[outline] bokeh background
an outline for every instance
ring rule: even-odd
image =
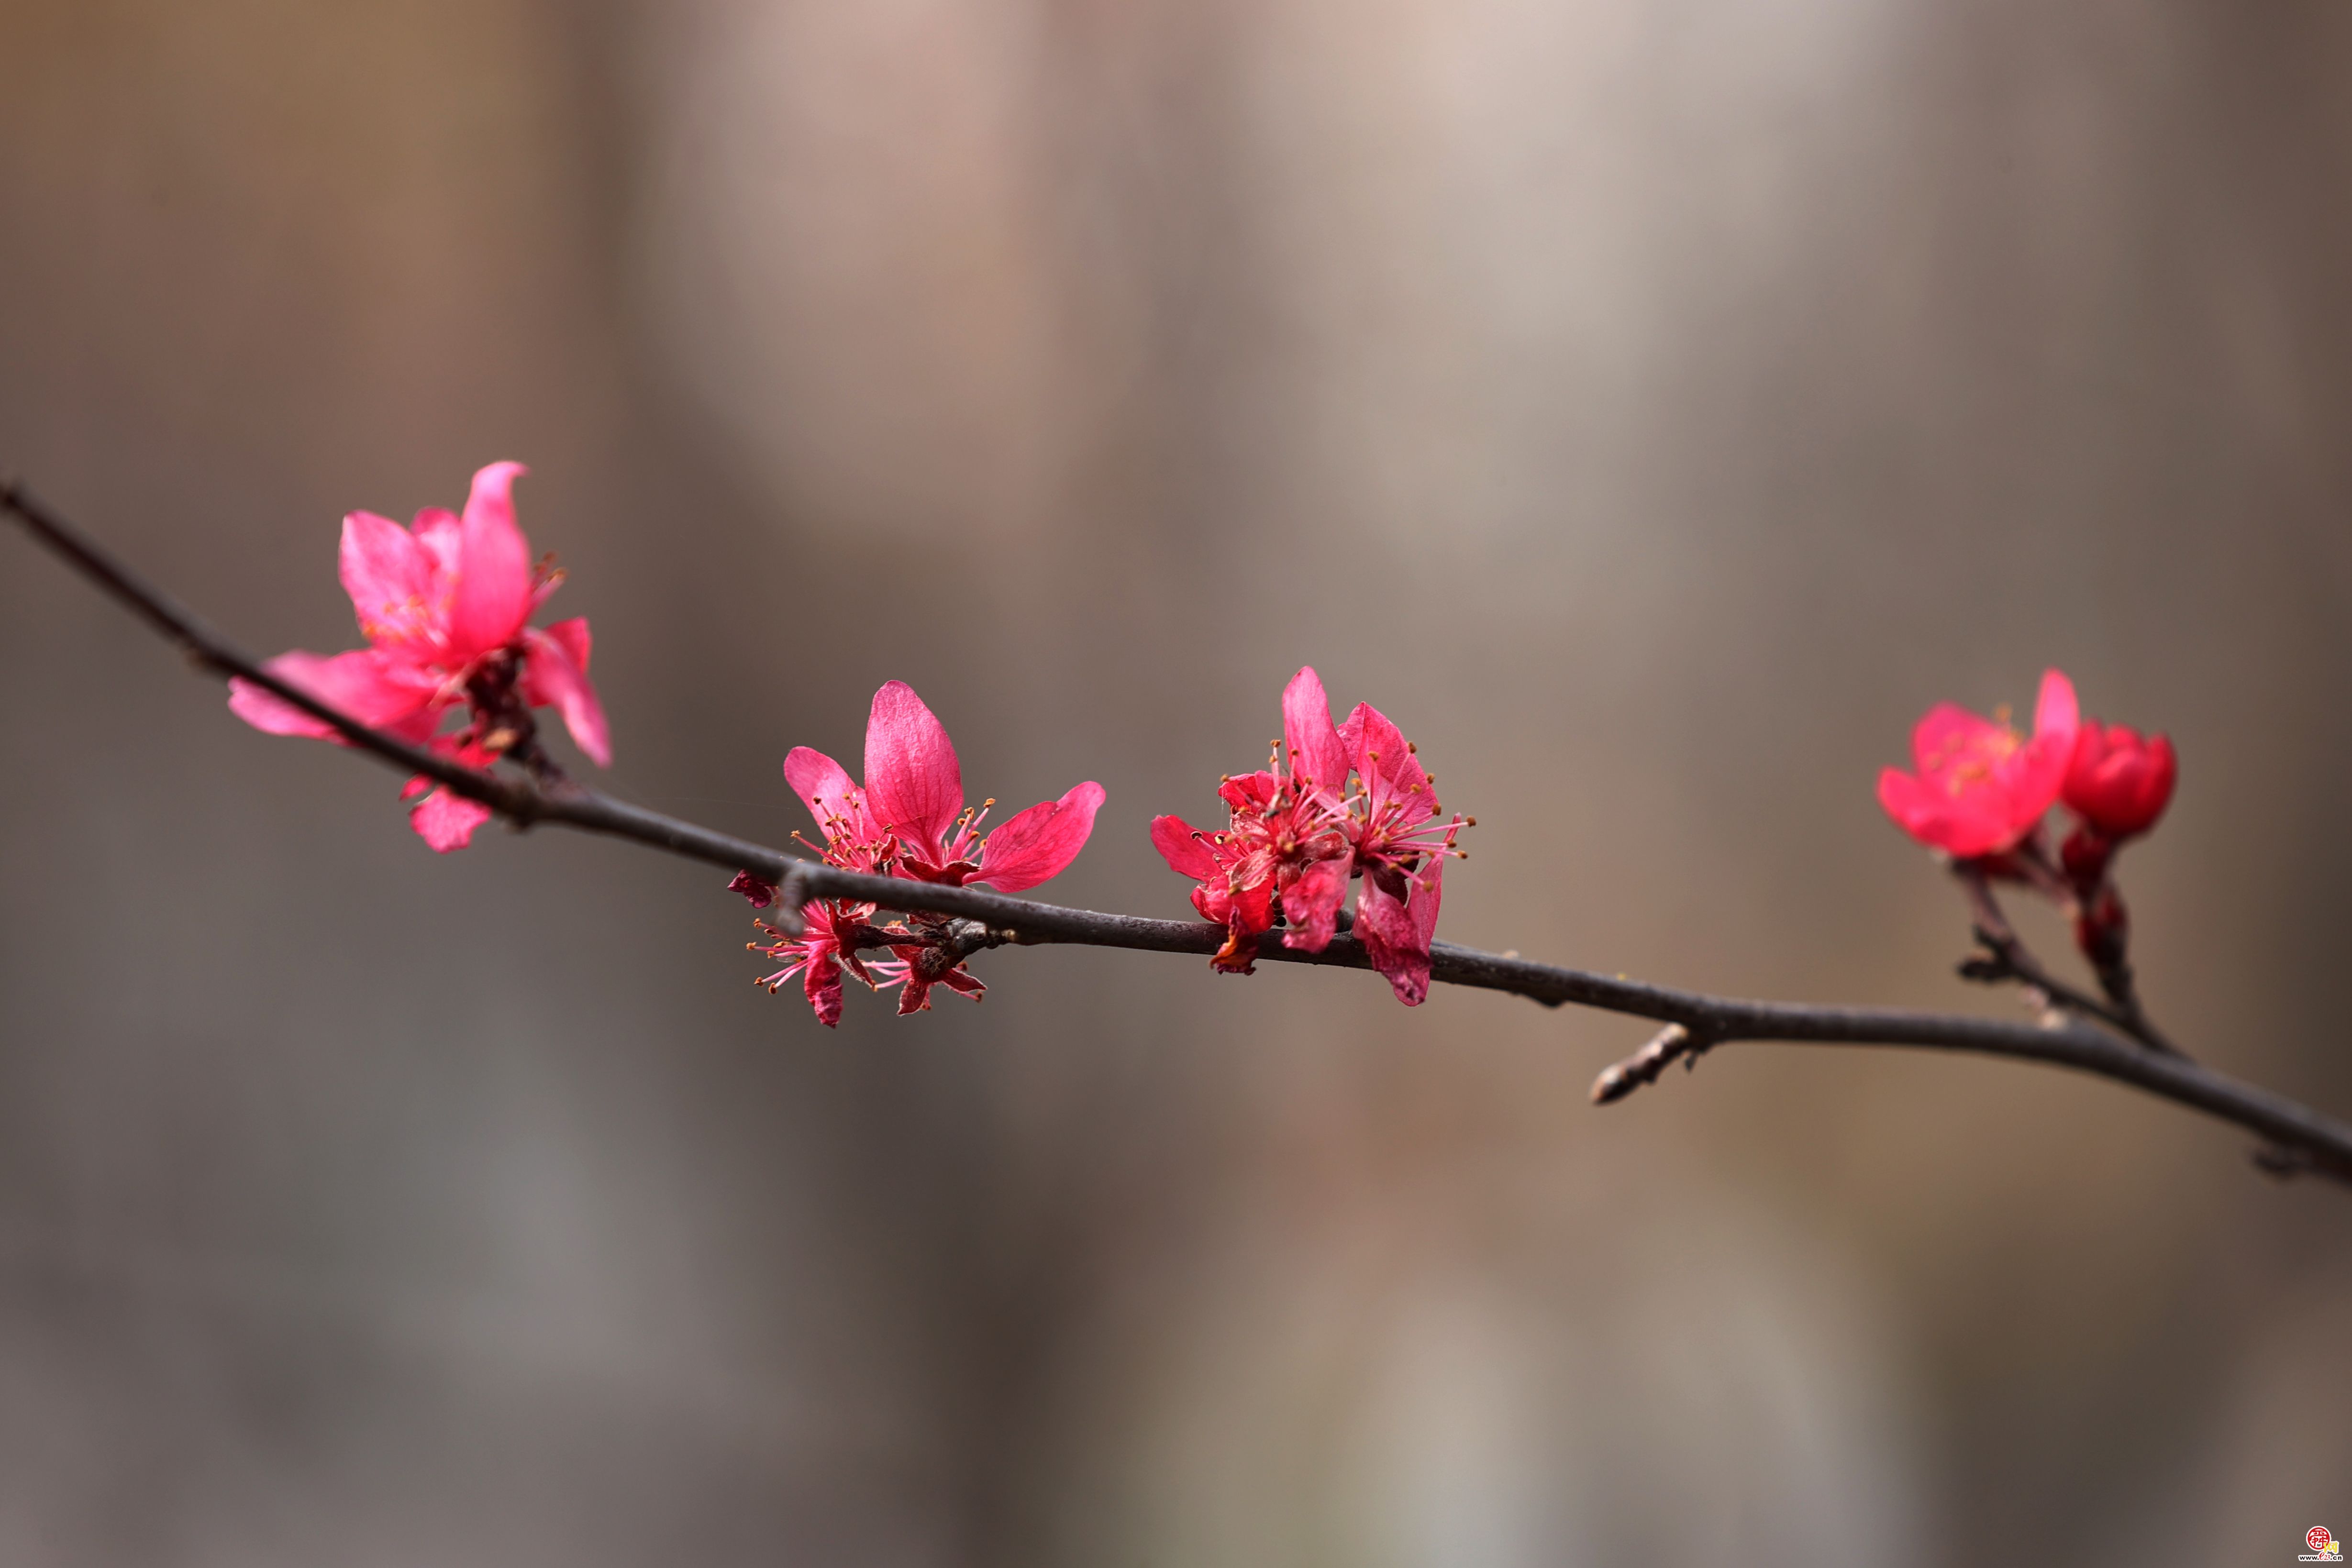
[[[1444,936],[1691,985],[1786,997],[2007,1008],[1951,977],[1965,930],[1955,895],[1871,800],[1927,703],[2027,701],[2045,663],[2071,670],[2095,714],[2169,729],[2187,759],[2173,819],[2126,863],[2147,993],[2177,1034],[2228,1070],[2352,1111],[2352,10],[2339,4],[1495,0],[670,0],[656,3],[5,0],[0,25],[0,460],[257,650],[352,641],[332,561],[340,514],[456,503],[479,463],[523,458],[522,521],[572,569],[562,611],[592,617],[624,795],[774,842],[799,825],[776,767],[796,742],[855,758],[869,692],[902,676],[946,718],[974,789],[1018,806],[1096,777],[1110,801],[1088,852],[1045,897],[1173,916],[1187,907],[1143,830],[1262,756],[1296,666],[1399,717],[1479,829],[1449,886]],[[1993,1062],[1797,1049],[1730,1051],[1607,1113],[1584,1091],[1642,1027],[1453,991],[1407,1012],[1370,977],[1052,949],[984,957],[989,1000],[902,1022],[856,993],[837,1034],[753,988],[748,912],[708,869],[552,832],[424,851],[380,772],[325,747],[257,737],[128,619],[14,536],[0,563],[0,1554],[21,1564],[2205,1564],[2289,1561],[2314,1522],[2352,1533],[2352,1203],[2252,1172],[2245,1136],[2108,1085]]]

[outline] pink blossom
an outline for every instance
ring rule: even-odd
[[[1212,963],[1224,972],[1250,973],[1260,939],[1281,914],[1287,947],[1321,952],[1331,942],[1350,879],[1363,878],[1353,926],[1373,964],[1408,1006],[1426,998],[1433,930],[1442,896],[1441,862],[1464,853],[1454,841],[1471,819],[1443,820],[1432,779],[1395,726],[1370,705],[1360,705],[1345,726],[1333,726],[1320,676],[1310,667],[1299,670],[1284,693],[1285,734],[1269,769],[1225,779],[1219,789],[1230,819],[1223,831],[1200,831],[1174,815],[1154,819],[1151,839],[1172,870],[1197,882],[1192,903],[1203,918],[1227,926],[1227,939]]]
[[[478,471],[462,517],[436,507],[420,510],[411,528],[362,510],[345,517],[341,549],[341,575],[368,647],[327,656],[295,650],[267,662],[271,673],[365,725],[485,768],[525,737],[516,717],[530,707],[554,706],[582,749],[602,767],[611,762],[607,723],[588,674],[591,641],[587,621],[577,618],[533,628],[527,618],[561,584],[562,572],[532,565],[526,539],[514,520],[511,484],[528,471],[520,464],[500,461]],[[489,812],[417,777],[406,786],[415,829],[438,852],[460,848]],[[338,739],[331,727],[244,680],[233,680],[229,704],[237,716],[268,733]],[[467,729],[436,738],[445,715],[462,706],[469,711]]]
[[[1006,893],[1026,891],[1066,870],[1086,843],[1106,792],[1096,781],[1078,784],[1054,801],[1040,802],[983,835],[980,828],[993,800],[975,810],[965,807],[959,758],[942,726],[909,686],[894,679],[877,690],[870,710],[865,752],[866,783],[861,787],[835,759],[806,747],[794,747],[782,765],[788,785],[814,813],[825,842],[807,844],[827,863],[866,873],[952,885],[986,884]],[[806,935],[755,948],[787,960],[785,967],[761,982],[773,988],[795,972],[806,970],[808,993],[822,1022],[837,1021],[842,969],[873,988],[899,985],[901,1014],[927,1010],[935,984],[978,999],[985,987],[946,951],[947,924],[923,915],[876,928],[874,904],[820,901],[808,904]],[[894,957],[861,963],[859,946],[887,946]]]
[[[2053,669],[2044,673],[2037,703],[2034,736],[2027,740],[2009,724],[2005,712],[1989,719],[1945,702],[1931,708],[1914,728],[1915,773],[1887,768],[1881,773],[1877,796],[1889,816],[1921,843],[1962,859],[2003,853],[2034,832],[2059,795],[2076,744],[2079,715],[2074,686],[2063,673]]]

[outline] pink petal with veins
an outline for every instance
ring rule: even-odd
[[[532,590],[529,545],[515,522],[510,492],[513,480],[527,472],[521,464],[499,461],[478,471],[460,526],[459,555],[448,632],[450,650],[463,660],[512,643],[531,608]]]
[[[895,680],[886,683],[873,698],[866,740],[865,778],[867,806],[881,826],[893,827],[929,856],[938,856],[964,806],[959,759],[943,727],[908,685]]]
[[[1005,894],[1024,891],[1054,877],[1075,859],[1087,841],[1107,792],[1099,783],[1089,781],[1074,787],[1056,801],[1039,803],[1012,818],[989,835],[982,847],[982,872],[972,881],[988,883]]]

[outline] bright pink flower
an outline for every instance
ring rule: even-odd
[[[1350,879],[1365,878],[1353,925],[1373,963],[1408,1006],[1426,997],[1432,937],[1442,894],[1439,868],[1444,858],[1462,855],[1454,840],[1469,819],[1439,820],[1437,797],[1411,745],[1378,710],[1360,704],[1345,727],[1333,726],[1323,685],[1312,667],[1300,670],[1284,693],[1285,736],[1270,770],[1225,779],[1219,790],[1228,808],[1229,826],[1219,831],[1199,831],[1174,815],[1154,820],[1151,839],[1172,870],[1197,882],[1192,902],[1205,919],[1227,925],[1227,940],[1212,962],[1223,972],[1250,973],[1260,939],[1282,914],[1286,947],[1321,952],[1332,940]]]
[[[1106,792],[1097,782],[1078,783],[1055,801],[1042,802],[1016,815],[983,837],[979,830],[993,799],[975,810],[965,808],[959,758],[942,726],[909,686],[894,679],[879,688],[871,706],[865,752],[866,784],[862,790],[835,760],[808,747],[795,747],[785,762],[787,783],[810,805],[831,841],[838,834],[867,860],[865,868],[920,881],[959,885],[984,883],[1008,894],[1034,888],[1066,869],[1085,845]]]
[[[2083,721],[2063,784],[2063,800],[2066,805],[2107,841],[2119,841],[2144,833],[2153,827],[2168,805],[2177,780],[2177,758],[2169,738],[2160,734],[2146,738],[2126,726],[2105,726],[2089,719]]]
[[[1151,839],[1171,868],[1201,883],[1191,899],[1204,919],[1227,925],[1228,939],[1212,961],[1222,972],[1252,973],[1259,939],[1275,924],[1276,905],[1288,926],[1284,944],[1301,950],[1320,951],[1330,943],[1350,876],[1349,845],[1344,793],[1349,771],[1348,752],[1332,720],[1320,679],[1310,666],[1298,672],[1283,693],[1285,738],[1276,744],[1271,769],[1223,779],[1218,792],[1228,807],[1228,827],[1219,831],[1200,831],[1174,815],[1154,819]]]
[[[1056,800],[1038,803],[982,836],[980,826],[993,800],[974,810],[965,808],[959,758],[943,727],[910,687],[894,679],[877,691],[870,711],[865,754],[866,782],[862,789],[837,761],[807,747],[794,747],[782,765],[788,785],[810,807],[826,841],[814,848],[827,863],[858,871],[950,885],[986,884],[1006,893],[1026,891],[1065,870],[1085,845],[1106,793],[1097,782],[1078,783]],[[805,967],[810,1001],[828,1026],[838,1020],[841,969],[874,988],[900,985],[900,1014],[929,1009],[930,988],[938,984],[977,999],[985,987],[941,949],[946,924],[923,917],[876,928],[874,904],[818,902],[806,906],[807,934],[754,948],[787,960],[785,967],[761,982],[772,988]],[[890,946],[893,958],[860,963],[860,946]]]
[[[2053,669],[2044,673],[2037,704],[2034,737],[2021,737],[2003,715],[1990,720],[1948,703],[1937,704],[1919,720],[1913,737],[1916,774],[1886,768],[1879,778],[1878,799],[1891,818],[1920,842],[1962,859],[1997,854],[2013,848],[2036,830],[2059,796],[2076,742],[2078,710],[2074,686],[2063,674]]]
[[[327,657],[295,650],[268,662],[270,672],[362,723],[416,744],[431,740],[447,711],[467,706],[473,723],[436,747],[487,767],[520,737],[504,718],[514,704],[557,708],[580,747],[602,767],[611,762],[606,720],[587,674],[592,643],[584,618],[531,628],[527,618],[562,581],[561,572],[533,568],[526,540],[514,519],[510,486],[527,469],[503,461],[478,471],[463,517],[436,507],[419,511],[412,528],[364,511],[345,517],[340,571],[368,647]],[[431,789],[411,812],[415,830],[438,852],[462,847],[489,813],[419,777],[403,792],[407,799]],[[231,711],[268,733],[336,739],[333,729],[243,680],[231,681]]]

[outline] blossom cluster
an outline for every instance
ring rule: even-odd
[[[1430,984],[1432,941],[1442,902],[1444,862],[1466,856],[1454,841],[1475,819],[1444,816],[1431,776],[1395,724],[1370,704],[1360,704],[1343,724],[1334,725],[1324,686],[1312,666],[1295,675],[1283,694],[1284,733],[1265,769],[1223,779],[1218,792],[1228,809],[1227,825],[1216,831],[1197,829],[1173,814],[1153,820],[1151,840],[1171,869],[1199,883],[1192,896],[1197,912],[1229,933],[1212,964],[1224,972],[1251,973],[1261,938],[1279,922],[1286,924],[1285,946],[1313,953],[1326,950],[1334,937],[1351,880],[1362,882],[1351,928],[1371,963],[1407,1007],[1424,1000]]]
[[[2074,910],[2078,946],[2105,975],[2122,966],[2128,916],[2108,873],[2118,848],[2153,829],[2170,801],[2177,780],[2177,757],[2169,737],[2082,717],[2074,684],[2055,668],[2042,676],[2032,737],[2020,735],[2002,710],[1990,719],[1948,703],[1937,704],[1918,722],[1913,734],[1914,771],[1887,768],[1879,777],[1878,800],[1890,817],[1919,842],[1993,876],[2061,892]],[[2045,835],[2045,818],[2063,803],[2074,823],[2053,862]]]
[[[289,651],[264,666],[282,681],[357,722],[476,769],[513,760],[546,782],[562,774],[540,744],[533,709],[554,707],[580,748],[602,767],[612,758],[606,718],[588,674],[592,638],[582,617],[533,627],[530,618],[563,580],[550,558],[535,564],[515,517],[511,488],[525,468],[499,461],[477,472],[463,513],[425,507],[408,527],[362,510],[343,519],[340,571],[366,646],[331,655]],[[1446,861],[1467,855],[1456,840],[1475,819],[1445,813],[1415,747],[1382,712],[1365,702],[1337,724],[1318,672],[1302,667],[1282,693],[1283,731],[1265,768],[1222,779],[1223,826],[1198,829],[1174,814],[1152,820],[1150,841],[1171,869],[1192,883],[1192,907],[1224,934],[1211,963],[1220,972],[1249,974],[1275,930],[1286,949],[1321,954],[1346,932],[1408,1007],[1426,999]],[[2072,681],[2055,669],[2042,678],[2032,734],[1943,702],[1914,727],[1912,769],[1885,768],[1877,785],[1881,806],[1911,836],[1978,876],[2028,883],[2070,905],[2080,946],[2129,1011],[2126,914],[2109,873],[2118,847],[2153,829],[2174,792],[2178,762],[2169,738],[2082,717]],[[874,694],[866,734],[863,785],[830,756],[799,746],[782,762],[787,787],[812,811],[822,842],[793,835],[824,864],[869,875],[1018,894],[1059,874],[1087,844],[1106,791],[1089,780],[983,831],[993,800],[966,807],[959,758],[941,723],[908,685],[893,679]],[[939,915],[883,915],[876,902],[824,898],[806,903],[797,933],[760,924],[768,940],[750,945],[781,964],[758,982],[773,991],[796,977],[819,1019],[837,1023],[845,977],[877,991],[897,988],[900,1014],[928,1010],[934,987],[978,999],[986,989],[964,961],[986,936]],[[463,847],[490,810],[418,775],[404,788],[415,830],[438,852]],[[263,731],[341,740],[336,728],[247,680],[232,681],[231,710]],[[745,872],[730,885],[764,909],[778,888]],[[2053,855],[2045,819],[2063,803],[2074,825]]]

